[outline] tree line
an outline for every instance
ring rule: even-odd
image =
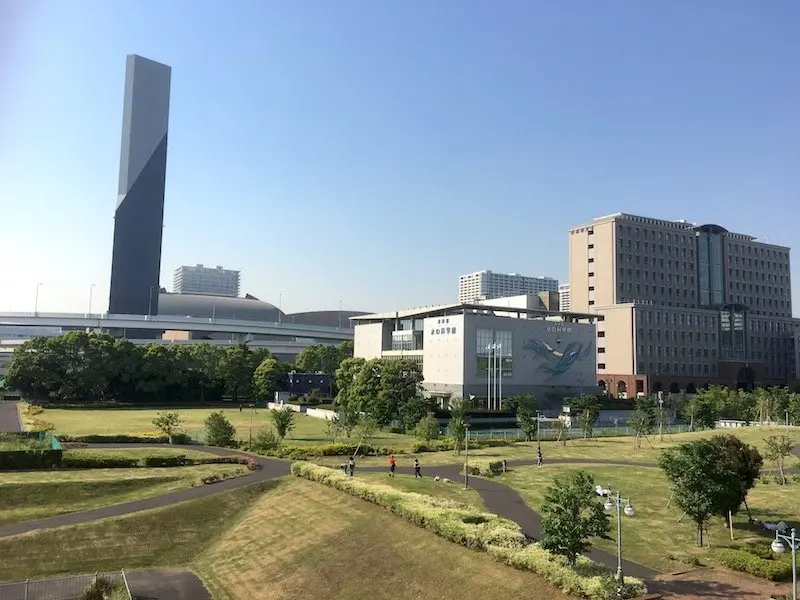
[[[275,392],[286,390],[289,372],[293,370],[323,372],[333,375],[341,362],[352,355],[352,342],[345,342],[337,347],[313,345],[303,349],[293,364],[281,361],[264,348],[251,348],[246,344],[222,346],[201,343],[188,345],[137,344],[105,334],[74,331],[56,337],[30,339],[16,349],[7,369],[6,384],[31,400],[64,403],[94,403],[113,402],[136,403],[177,403],[201,401],[218,401],[226,397],[238,402],[260,399],[271,399]]]

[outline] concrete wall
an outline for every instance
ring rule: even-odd
[[[462,386],[465,374],[464,363],[465,315],[453,315],[445,317],[433,317],[425,319],[423,375],[428,391],[450,392],[456,395],[462,395]]]
[[[312,408],[307,408],[305,412],[306,416],[327,420],[331,420],[334,418],[338,417],[338,413],[334,411],[326,409]]]
[[[355,325],[354,334],[354,356],[367,359],[380,358],[382,354],[382,348],[391,349],[390,334],[389,332],[389,340],[386,339],[386,328],[384,323],[359,323]]]

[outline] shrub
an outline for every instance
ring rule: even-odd
[[[281,439],[272,427],[263,427],[258,429],[254,437],[250,450],[262,454],[266,454],[277,451],[281,444]]]
[[[62,467],[68,469],[96,469],[119,468],[135,468],[140,466],[140,459],[123,455],[118,456],[86,453],[87,454],[66,452],[62,460]]]
[[[79,600],[111,600],[119,598],[127,598],[128,596],[124,583],[120,581],[115,582],[103,577],[99,577],[85,588]]]
[[[236,429],[220,410],[210,414],[206,419],[204,425],[206,443],[211,446],[226,447],[236,447]]]
[[[252,471],[261,470],[262,466],[262,465],[258,463],[255,459],[249,458],[247,461],[247,466],[248,470]]]
[[[613,580],[608,571],[583,556],[578,559],[575,569],[569,568],[562,557],[554,556],[536,544],[531,544],[516,523],[491,513],[481,512],[454,501],[401,490],[382,484],[369,482],[349,477],[338,470],[297,461],[291,468],[293,475],[321,483],[386,508],[395,514],[446,539],[472,549],[486,551],[497,560],[519,569],[534,571],[566,592],[598,600],[608,600],[609,578]],[[626,599],[647,593],[644,584],[637,579],[629,578],[623,591]]]
[[[486,477],[494,477],[503,473],[503,460],[476,459],[469,462],[468,469],[468,474]]]
[[[32,450],[16,450],[0,451],[0,471],[19,470],[47,469],[60,467],[64,458],[61,450],[30,449]]]
[[[185,455],[166,456],[150,455],[152,456],[147,456],[142,459],[142,463],[144,467],[156,468],[165,467],[177,467],[187,465],[189,462]]]
[[[773,581],[782,581],[791,578],[791,561],[784,559],[770,559],[764,558],[744,549],[723,549],[718,554],[718,559],[724,566],[732,570],[742,572]]]
[[[106,444],[117,443],[165,444],[169,442],[169,438],[165,435],[150,433],[143,433],[138,435],[116,434],[94,434],[78,436],[59,436],[59,440],[67,443]],[[172,438],[172,443],[180,445],[193,444],[192,438],[187,433],[173,433]]]

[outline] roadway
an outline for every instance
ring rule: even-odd
[[[122,315],[102,314],[30,313],[0,313],[0,327],[57,327],[69,329],[132,330],[175,331],[198,331],[216,333],[249,334],[288,338],[313,339],[319,341],[344,341],[353,339],[353,330],[330,327],[285,323],[276,323],[230,319],[200,318],[194,317]]]

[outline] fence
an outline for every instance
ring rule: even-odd
[[[118,572],[97,573],[90,575],[85,575],[57,578],[30,580],[22,582],[0,583],[0,600],[79,600],[86,589],[98,579],[103,578],[115,583],[122,582],[122,592],[116,596],[110,596],[114,600],[136,600],[129,589],[126,574],[122,570]]]
[[[517,428],[490,428],[486,429],[470,429],[470,439],[492,439],[523,440],[525,436],[521,429]],[[602,427],[593,427],[592,438],[601,437],[632,436],[636,433],[633,428],[626,426],[606,426]],[[543,441],[552,441],[558,439],[559,431],[553,428],[546,427],[543,423],[539,438]],[[690,431],[689,425],[683,424],[675,424],[673,425],[664,425],[663,430],[664,434],[675,433],[684,433]],[[581,428],[572,427],[568,431],[568,439],[583,438],[583,432]],[[654,432],[658,432],[657,426]]]

